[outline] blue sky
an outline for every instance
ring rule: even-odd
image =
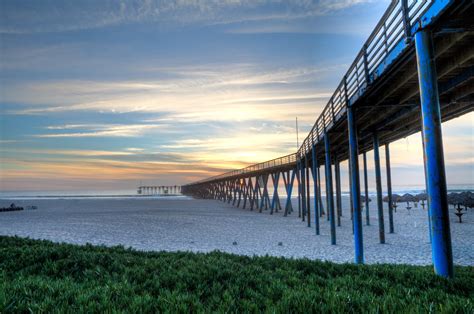
[[[211,1],[2,1],[0,5],[0,124],[1,190],[134,188],[140,182],[147,184],[180,184],[290,153],[295,150],[294,118],[298,116],[302,135],[309,130],[351,62],[390,1],[339,0],[333,1],[253,1],[233,0]],[[447,139],[448,182],[453,183],[473,183],[473,114],[444,124]],[[393,144],[394,184],[402,184],[408,179],[415,184],[423,184],[420,134]]]

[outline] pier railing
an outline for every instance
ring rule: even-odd
[[[298,151],[298,156],[303,156],[307,154],[311,151],[313,145],[321,140],[325,132],[331,128],[344,114],[348,105],[364,94],[367,88],[386,68],[393,60],[397,56],[407,47],[411,38],[412,28],[435,1],[433,0],[393,0],[379,22],[359,52],[312,128],[308,135],[303,142]]]
[[[297,154],[293,153],[288,155],[271,160],[249,166],[242,169],[235,170],[231,171],[195,182],[192,184],[198,184],[213,181],[219,180],[219,179],[248,174],[277,167],[279,167],[296,163]]]
[[[338,122],[345,114],[347,107],[363,95],[369,85],[373,83],[387,68],[410,44],[412,34],[420,22],[420,17],[424,16],[434,3],[446,7],[446,3],[438,4],[444,1],[426,0],[393,0],[349,68],[309,133],[296,153],[253,165],[245,168],[228,172],[193,183],[198,184],[236,176],[287,164],[295,163],[298,156],[304,156],[311,152],[313,146],[321,140],[326,132]]]
[[[446,278],[453,278],[454,272],[445,166],[443,155],[442,122],[472,111],[473,88],[467,84],[472,77],[472,54],[469,44],[474,42],[474,36],[471,25],[474,1],[442,0],[393,0],[372,33],[359,52],[302,144],[297,153],[223,174],[185,187],[185,194],[200,198],[220,200],[237,208],[250,206],[249,210],[269,210],[269,215],[284,209],[283,217],[293,212],[292,193],[296,184],[298,216],[309,227],[314,223],[316,235],[320,235],[321,217],[323,213],[319,157],[324,157],[326,196],[326,210],[330,231],[331,245],[337,245],[336,220],[339,226],[342,209],[341,195],[340,158],[347,152],[351,200],[349,208],[351,212],[355,263],[364,264],[364,250],[362,213],[365,211],[367,226],[370,220],[368,197],[366,150],[364,152],[365,210],[362,207],[359,160],[359,145],[370,145],[373,149],[377,196],[379,243],[386,243],[382,187],[379,132],[383,137],[387,186],[389,233],[395,233],[389,143],[412,134],[421,129],[427,197],[429,201],[428,223],[436,223],[435,227],[429,227],[432,257],[435,273]],[[286,201],[282,207],[278,191],[281,176],[286,194]],[[373,136],[358,137],[358,129]],[[335,199],[333,191],[333,161],[335,181]],[[418,76],[418,86],[413,83]],[[401,109],[402,105],[411,109]],[[342,150],[342,155],[334,156]],[[436,66],[441,69],[437,74]],[[416,99],[419,93],[419,104]]]

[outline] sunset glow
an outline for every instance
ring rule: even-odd
[[[15,1],[2,1],[0,25],[0,132],[0,190],[65,190],[135,188],[141,182],[149,184],[182,184],[285,155],[296,151],[295,116],[300,122],[300,144],[312,126],[359,49],[382,14],[389,1],[339,1],[290,1],[286,4],[270,1],[164,1],[136,3],[132,1],[102,1],[92,8],[81,2],[34,2],[30,5],[15,5]],[[473,126],[474,115],[472,113],[444,124],[448,184],[472,184],[474,159]],[[424,183],[420,133],[392,144],[392,161],[395,185],[407,180],[416,184]]]

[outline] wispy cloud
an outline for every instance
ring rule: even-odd
[[[0,140],[0,144],[15,143],[19,142],[17,141],[19,140]]]
[[[374,0],[336,0],[330,1],[324,0],[318,1],[296,0],[289,1],[267,0],[228,0],[210,1],[206,0],[188,1],[177,0],[157,1],[123,0],[119,1],[105,1],[88,3],[82,2],[55,2],[54,7],[41,5],[26,6],[14,1],[6,1],[3,5],[4,12],[0,24],[0,33],[13,34],[40,32],[65,32],[79,30],[99,28],[124,24],[139,23],[157,23],[163,27],[194,25],[210,25],[240,23],[256,21],[267,21],[299,19],[329,14],[335,11],[343,10],[359,4],[374,2]]]
[[[76,129],[87,130],[87,131],[59,133],[37,134],[33,135],[34,137],[43,138],[78,137],[133,137],[142,136],[144,133],[156,130],[165,130],[168,126],[161,124],[131,124],[127,125],[72,125],[50,126],[46,128],[49,130],[67,130]]]
[[[176,121],[184,122],[215,121],[243,121],[264,119],[287,120],[297,112],[312,119],[324,106],[331,93],[327,90],[314,88],[314,83],[321,81],[336,69],[345,65],[332,65],[324,67],[301,67],[260,70],[257,65],[239,64],[225,66],[213,65],[192,66],[188,69],[184,66],[154,69],[160,77],[151,81],[67,81],[37,82],[19,85],[5,90],[5,100],[14,103],[29,103],[29,107],[10,110],[11,114],[45,114],[76,111],[113,112],[142,112],[159,113],[163,115],[155,122]],[[99,128],[95,132],[70,134],[69,136],[122,135],[125,129],[113,129],[103,130]],[[137,131],[139,127],[135,126],[133,130],[125,130],[131,132]],[[140,128],[151,128],[154,126],[143,126]],[[51,104],[44,107],[44,103]]]

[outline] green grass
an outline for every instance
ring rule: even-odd
[[[446,280],[434,275],[431,267],[384,265],[361,266],[305,260],[297,260],[269,257],[245,257],[216,252],[206,254],[153,252],[140,252],[119,247],[110,248],[87,245],[80,246],[9,237],[0,237],[0,312],[116,312],[155,312],[159,311],[182,312],[323,312],[445,312],[474,313],[474,267],[456,267],[456,277],[452,280]]]

